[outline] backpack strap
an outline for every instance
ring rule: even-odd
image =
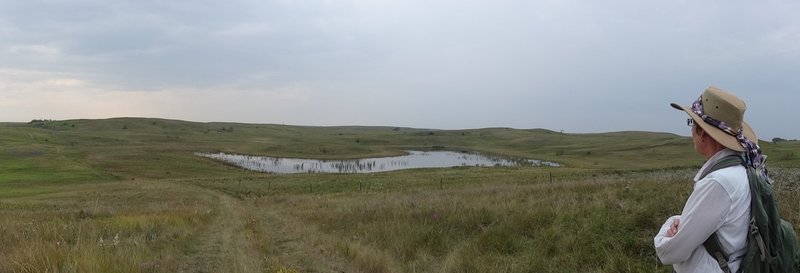
[[[735,166],[740,165],[744,166],[745,162],[741,155],[731,155],[721,158],[717,163],[713,165],[700,175],[700,179],[702,179],[709,174],[715,171],[726,168]]]
[[[724,273],[731,273],[728,263],[728,254],[723,250],[717,233],[711,234],[703,244],[707,251],[718,263]],[[738,155],[731,155],[723,158],[700,175],[700,179],[702,179],[710,173],[722,169],[744,164],[744,159]]]
[[[716,232],[711,234],[707,240],[703,244],[708,253],[718,262],[718,264],[724,273],[731,273],[728,263],[727,253],[723,250],[718,236]]]

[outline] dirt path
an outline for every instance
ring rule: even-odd
[[[336,251],[337,245],[341,245],[341,240],[334,236],[328,235],[294,216],[288,210],[272,207],[269,202],[265,204],[256,205],[252,206],[256,213],[256,218],[259,224],[255,232],[260,234],[262,251],[264,251],[264,260],[269,268],[285,268],[294,269],[300,272],[316,272],[325,273],[354,272]]]
[[[336,246],[341,244],[341,240],[334,236],[326,235],[296,218],[283,208],[272,206],[272,202],[259,202],[255,200],[241,200],[219,191],[185,183],[179,183],[184,187],[210,198],[209,203],[213,205],[214,215],[207,225],[200,228],[185,253],[186,262],[179,272],[275,272],[282,268],[299,272],[352,272],[335,250]]]
[[[208,194],[213,198],[214,210],[214,218],[205,226],[200,229],[198,235],[188,249],[187,254],[187,262],[179,272],[264,272],[264,267],[261,262],[260,255],[252,238],[252,234],[248,232],[246,226],[248,222],[247,207],[240,200],[219,192],[194,186],[183,184],[183,186],[188,187],[200,194]]]

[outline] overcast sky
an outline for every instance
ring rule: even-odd
[[[633,130],[668,132],[689,136],[684,114],[669,107],[670,101],[688,105],[710,84],[731,91],[745,100],[749,108],[746,118],[762,139],[800,137],[800,1],[580,1],[566,0],[536,1],[402,0],[270,1],[138,0],[132,1],[86,0],[23,1],[0,0],[0,121],[26,122],[32,119],[110,118],[126,116],[167,118],[194,121],[220,121],[306,125],[376,125],[447,129],[494,127],[539,128],[576,133]]]

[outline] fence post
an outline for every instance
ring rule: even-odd
[[[553,181],[552,171],[550,171],[549,174],[549,180],[551,184]]]
[[[443,180],[444,179],[440,178],[440,190],[443,189]]]

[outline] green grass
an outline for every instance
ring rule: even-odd
[[[205,176],[228,176],[232,169],[195,157],[194,152],[222,152],[289,157],[330,159],[376,157],[402,154],[405,150],[438,148],[473,151],[530,158],[558,162],[570,167],[588,169],[636,170],[650,169],[696,167],[703,161],[695,155],[689,138],[666,133],[624,132],[593,134],[563,134],[541,129],[523,130],[503,128],[493,128],[466,130],[432,130],[386,127],[312,127],[226,123],[198,123],[161,119],[118,118],[103,120],[73,120],[32,123],[0,123],[0,160],[0,182],[18,181],[75,181],[148,178],[183,178]],[[761,141],[764,151],[770,155],[771,166],[800,166],[800,142],[769,143]]]
[[[74,184],[60,187],[33,196],[4,198],[0,202],[0,219],[3,223],[0,244],[4,246],[3,254],[0,258],[0,272],[151,272],[156,269],[160,272],[180,270],[182,253],[181,246],[191,242],[191,235],[211,217],[213,205],[205,196],[198,196],[182,187],[164,183],[129,182],[100,184]]]
[[[243,177],[226,180],[189,180],[184,182],[218,190],[238,197],[254,208],[254,217],[264,223],[280,218],[290,230],[299,230],[308,237],[302,244],[307,248],[337,255],[355,272],[670,272],[671,268],[658,263],[652,244],[652,237],[666,218],[680,211],[692,187],[690,180],[695,171],[689,169],[637,172],[587,172],[579,170],[563,171],[552,182],[548,179],[532,179],[550,171],[525,169],[462,168],[456,169],[396,172],[384,175],[336,175],[334,180],[319,181],[333,176],[318,175]],[[783,214],[789,221],[800,222],[799,182],[782,184],[779,189]],[[326,271],[321,267],[310,262],[289,259],[289,264],[308,272]],[[795,169],[776,169],[776,179],[792,182],[800,173]],[[262,255],[282,257],[273,250],[283,247],[273,239]],[[442,177],[449,182],[441,184],[434,177]],[[286,264],[286,258],[277,263]],[[303,187],[315,183],[313,188]],[[270,227],[261,232],[269,233]]]
[[[196,123],[170,120],[152,119],[118,118],[120,119],[54,121],[30,124],[18,123],[1,123],[0,129],[4,133],[0,137],[0,158],[14,158],[14,163],[0,163],[0,169],[4,174],[0,179],[0,183],[14,180],[16,175],[23,176],[38,175],[43,177],[18,177],[24,181],[108,180],[111,176],[123,179],[148,178],[181,178],[201,176],[227,176],[231,169],[196,158],[193,152],[223,152],[306,158],[347,158],[374,157],[403,154],[406,149],[430,149],[434,147],[456,150],[466,150],[525,157],[560,162],[572,167],[610,169],[632,169],[685,166],[697,164],[698,160],[671,160],[687,151],[687,139],[669,134],[643,133],[603,134],[561,134],[544,130],[483,129],[450,131],[384,127],[309,127],[223,123]],[[659,155],[647,160],[638,160],[652,155]]]
[[[670,272],[671,267],[659,264],[652,246],[652,237],[666,217],[679,213],[692,187],[690,180],[703,158],[693,152],[690,139],[666,133],[628,132],[593,134],[564,134],[540,129],[524,130],[497,128],[452,131],[386,127],[310,127],[224,123],[198,123],[157,119],[120,118],[104,120],[74,120],[33,123],[0,123],[0,243],[0,272]],[[564,164],[565,168],[529,167],[420,169],[368,174],[261,174],[239,169],[193,155],[195,151],[240,153],[309,158],[359,158],[402,154],[405,149],[437,149],[474,151],[554,161]],[[800,224],[800,146],[797,142],[761,143],[777,181],[776,188],[785,218]]]

